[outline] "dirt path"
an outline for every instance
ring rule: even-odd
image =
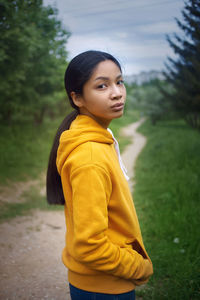
[[[45,299],[52,300],[70,300],[69,292],[67,282],[67,271],[61,261],[61,251],[64,245],[64,236],[65,228],[64,213],[56,211],[52,212],[47,212],[36,211],[32,215],[15,218],[9,222],[5,222],[0,225],[0,235],[1,239],[0,244],[0,297],[1,300],[23,300],[36,299],[41,300]],[[144,137],[137,133],[136,130],[144,120],[134,123],[123,129],[123,134],[132,136],[134,142],[128,146],[123,153],[122,158],[127,167],[129,176],[133,179],[133,166],[138,155],[145,143]]]
[[[145,121],[145,119],[141,119],[137,122],[133,123],[126,127],[122,129],[122,134],[131,137],[132,143],[127,146],[124,151],[122,155],[122,158],[126,166],[128,173],[129,178],[130,176],[129,185],[132,191],[135,183],[134,178],[134,169],[137,158],[139,154],[145,145],[146,143],[146,138],[142,135],[140,134],[136,131],[139,126]]]

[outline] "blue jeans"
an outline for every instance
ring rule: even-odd
[[[74,300],[135,300],[135,292],[133,289],[133,291],[121,294],[108,294],[91,292],[85,291],[77,288],[69,284],[70,290],[71,299]]]

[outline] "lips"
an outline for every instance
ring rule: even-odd
[[[124,104],[123,102],[119,102],[119,103],[114,104],[116,105],[111,106],[111,108],[121,108],[125,105]]]
[[[112,110],[116,112],[119,111],[123,110],[124,104],[123,102],[119,102],[117,103],[112,106],[111,107]]]

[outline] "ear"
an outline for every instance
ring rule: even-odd
[[[83,104],[83,100],[81,95],[74,92],[70,92],[72,93],[70,94],[72,99],[74,103],[77,107],[81,108],[83,106],[82,102]]]

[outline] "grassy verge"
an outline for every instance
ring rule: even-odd
[[[42,125],[36,127],[29,124],[19,124],[9,128],[1,126],[0,149],[0,171],[1,169],[0,178],[0,192],[4,186],[11,187],[13,182],[26,184],[30,180],[37,180],[41,183],[30,187],[27,191],[22,194],[21,198],[26,200],[20,203],[0,201],[0,222],[22,215],[29,213],[33,209],[39,209],[43,210],[54,209],[64,209],[60,206],[48,206],[45,196],[41,196],[40,191],[44,182],[44,177],[43,180],[41,174],[45,172],[48,161],[49,153],[56,130],[63,119],[51,121],[46,120]],[[15,196],[13,191],[9,197]]]
[[[1,133],[0,140],[0,179],[1,185],[6,184],[12,183],[14,181],[23,181],[29,179],[38,178],[41,172],[46,168],[49,154],[49,150],[51,146],[53,137],[55,135],[56,129],[60,123],[62,119],[54,121],[47,121],[43,124],[39,126],[34,126],[31,124],[17,124],[11,127],[0,126]]]
[[[200,206],[200,190],[199,186],[200,180],[200,139],[199,132],[193,130],[186,125],[181,121],[165,121],[154,127],[147,122],[138,130],[148,138],[148,143],[141,154],[136,165],[136,183],[134,194],[134,199],[141,225],[146,247],[152,259],[154,266],[154,274],[148,285],[137,293],[143,300],[148,299],[192,299],[190,300],[200,299],[200,244],[199,236],[200,220],[199,216]]]
[[[45,197],[41,195],[40,194],[37,187],[33,187],[23,195],[26,199],[26,201],[21,203],[0,203],[0,209],[1,207],[0,216],[0,223],[6,220],[19,216],[23,216],[31,213],[31,211],[35,209],[46,210],[63,210],[62,206],[51,205],[50,207],[47,202]]]
[[[36,127],[27,124],[26,126],[22,125],[17,125],[14,127],[1,127],[0,148],[0,168],[1,172],[0,177],[1,186],[12,184],[12,182],[24,181],[25,182],[29,180],[40,178],[42,172],[44,173],[47,166],[49,154],[54,136],[57,128],[63,119],[58,119],[54,121],[46,121],[43,125]],[[0,202],[0,221],[15,217],[15,216],[27,214],[32,209],[63,209],[62,206],[47,205],[45,197],[40,195],[40,186],[36,187],[31,187],[28,191],[24,193],[23,197],[27,200],[22,203],[10,203]],[[110,127],[119,140],[121,151],[129,142],[129,138],[120,136],[119,134],[121,127],[125,126],[130,123],[135,121],[139,118],[139,114],[136,112],[130,112],[119,119],[113,120]]]

